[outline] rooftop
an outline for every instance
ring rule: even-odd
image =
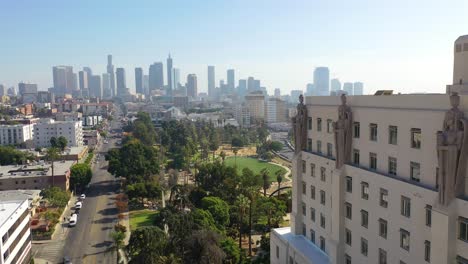
[[[14,165],[0,166],[0,179],[11,178],[22,178],[29,177],[48,176],[52,176],[51,164],[47,162],[41,161],[28,165]],[[64,175],[76,161],[55,161],[54,164],[54,175]]]
[[[3,191],[0,191],[0,203],[10,201],[15,201],[27,199],[32,201],[40,197],[40,194],[41,190],[7,190]]]
[[[4,225],[4,224],[22,205],[27,199],[27,198],[19,200],[4,201],[0,201],[0,227]]]

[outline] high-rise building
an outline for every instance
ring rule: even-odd
[[[238,95],[242,97],[246,95],[247,93],[247,80],[243,79],[239,79],[238,84]]]
[[[252,77],[248,77],[247,82],[247,90],[248,92],[252,92],[255,91],[255,79]]]
[[[112,96],[111,90],[110,87],[110,75],[108,73],[104,73],[103,75],[102,73],[102,81],[103,97],[106,98],[111,98]]]
[[[214,98],[215,96],[215,67],[213,66],[208,66],[208,95],[209,97]]]
[[[309,82],[306,86],[306,95],[311,96],[315,96],[317,95],[315,90],[314,89],[314,84],[310,83]]]
[[[116,71],[117,96],[122,96],[127,94],[126,82],[125,69],[123,68],[117,68]]]
[[[173,61],[170,55],[170,53],[167,59],[167,71],[168,87],[166,92],[168,95],[172,95],[172,91],[176,88],[173,85]]]
[[[274,96],[276,97],[280,97],[281,96],[281,92],[280,88],[275,88],[274,92]]]
[[[37,84],[34,84],[21,82],[18,85],[18,90],[20,95],[22,95],[30,93],[36,93],[38,92],[38,88]]]
[[[355,82],[353,86],[353,95],[363,95],[364,84],[361,82]]]
[[[107,72],[109,76],[109,80],[110,86],[111,96],[116,96],[116,83],[115,79],[114,66],[112,63],[112,55],[108,55],[107,60],[108,58],[107,71]]]
[[[314,89],[316,93],[316,95],[321,96],[327,96],[330,94],[329,91],[329,69],[326,67],[317,67],[314,71]]]
[[[91,97],[102,98],[103,94],[101,79],[101,76],[99,75],[92,75],[90,76],[89,77],[89,96]]]
[[[269,97],[267,101],[267,118],[266,118],[268,123],[276,123],[285,122],[287,121],[286,102],[277,97]]]
[[[292,103],[295,103],[299,102],[299,96],[303,94],[303,91],[301,90],[292,90],[291,92],[291,96],[290,98]]]
[[[197,96],[197,76],[194,74],[189,74],[187,77],[187,85],[186,83],[187,96],[194,98],[198,97]]]
[[[73,67],[71,66],[57,66],[53,67],[53,81],[55,92],[61,95],[66,94],[72,94],[73,89],[75,80],[73,72]]]
[[[173,91],[178,90],[180,87],[180,70],[177,68],[173,68],[172,81],[173,83],[171,87],[172,87],[172,90],[170,90],[169,95],[171,95]]]
[[[145,95],[148,95],[149,93],[149,75],[143,75],[143,90]]]
[[[143,94],[144,94],[143,83],[143,70],[141,67],[137,67],[136,69],[135,67],[135,89],[136,93]]]
[[[235,73],[234,69],[230,69],[228,70],[227,71],[227,83],[228,93],[231,94],[234,92],[235,86]]]
[[[79,71],[79,86],[80,90],[87,90],[89,88],[88,73],[89,72],[83,71]]]
[[[264,121],[265,117],[265,98],[264,94],[260,91],[255,91],[250,93],[245,96],[246,105],[248,108],[250,112],[250,117],[252,122],[256,121],[259,122]]]
[[[155,90],[163,90],[164,86],[164,80],[163,63],[161,62],[156,62],[151,65],[150,64],[149,73],[149,89],[150,93]]]
[[[92,69],[89,67],[83,67],[83,72],[84,70],[87,74],[89,76],[93,75]]]
[[[345,82],[344,84],[343,82],[343,91],[346,92],[347,95],[351,95],[355,94],[353,92],[353,83],[349,82]]]
[[[331,79],[330,84],[331,82],[331,89],[332,93],[333,91],[335,92],[341,90],[341,81],[340,83],[339,79],[335,78],[336,79]]]
[[[0,96],[2,96],[6,95],[6,91],[5,86],[0,84]]]

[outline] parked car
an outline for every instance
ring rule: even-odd
[[[78,201],[80,202],[78,202],[75,204],[75,208],[76,210],[80,210],[82,207],[82,202]]]
[[[77,214],[72,214],[72,215],[69,220],[69,227],[74,227],[76,225],[77,221]]]
[[[86,197],[86,195],[85,194],[81,194],[80,196],[80,200],[84,200]]]

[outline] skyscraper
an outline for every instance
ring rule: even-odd
[[[103,97],[107,98],[111,98],[112,96],[111,90],[110,87],[110,75],[108,73],[104,73],[103,75],[102,73],[102,83]]]
[[[167,93],[168,95],[172,95],[172,90],[176,88],[174,87],[173,86],[173,61],[170,55],[170,53],[167,59],[167,70],[168,88]]]
[[[187,96],[194,98],[198,97],[197,96],[197,76],[194,74],[189,74],[187,77],[187,82],[186,86],[187,92]]]
[[[91,75],[89,78],[89,96],[92,97],[102,98],[103,92],[102,94],[102,89],[101,76],[99,75]]]
[[[143,75],[143,90],[145,95],[149,95],[150,94],[149,89],[149,75]]]
[[[248,92],[256,91],[255,90],[255,79],[252,77],[248,77],[247,82],[247,88]]]
[[[329,90],[329,69],[326,67],[317,67],[314,71],[314,89],[316,93],[316,95],[322,96],[326,96],[330,95]]]
[[[240,79],[238,82],[238,95],[241,96],[245,96],[247,93],[247,81],[244,79]]]
[[[135,89],[136,93],[142,94],[144,93],[143,84],[143,70],[141,67],[137,67],[136,69],[135,67]]]
[[[111,96],[115,96],[116,94],[116,87],[114,70],[114,66],[112,63],[112,55],[108,55],[107,73],[109,74],[109,80],[110,86]]]
[[[88,73],[85,71],[79,71],[79,86],[80,90],[87,90],[89,86],[88,83]]]
[[[93,74],[92,69],[89,67],[83,67],[83,71],[87,72],[88,76],[94,75]]]
[[[215,67],[213,66],[208,66],[208,96],[212,98],[215,97]]]
[[[54,67],[53,68],[53,81],[55,92],[61,95],[66,94],[72,94],[74,84],[74,80],[73,67],[71,66],[56,66]]]
[[[274,92],[274,96],[276,97],[280,97],[281,96],[281,92],[280,88],[275,88]]]
[[[117,68],[116,71],[117,96],[122,96],[126,94],[126,84],[125,69],[123,68]]]
[[[364,84],[361,82],[355,82],[354,85],[353,89],[354,95],[363,95],[363,88]]]
[[[151,93],[151,91],[158,90],[162,90],[164,87],[164,82],[163,63],[161,62],[155,62],[154,64],[150,65],[149,72],[149,93]]]
[[[332,92],[335,91],[341,90],[341,81],[340,83],[339,79],[335,78],[336,79],[331,79],[331,90]]]
[[[231,94],[234,92],[235,84],[235,73],[234,69],[230,69],[228,70],[227,71],[227,83],[228,93]]]
[[[172,81],[173,82],[171,87],[173,88],[167,92],[169,92],[168,95],[172,95],[172,94],[174,91],[179,89],[180,83],[180,70],[177,68],[173,68]]]
[[[349,82],[345,82],[344,84],[343,82],[343,92],[344,90],[347,94],[348,95],[353,95],[353,83]]]
[[[310,96],[314,96],[316,95],[316,91],[314,89],[314,85],[312,83],[308,83],[306,86],[306,95]]]
[[[0,96],[2,96],[6,95],[6,93],[5,86],[0,84]]]
[[[18,90],[20,95],[35,93],[39,92],[38,91],[38,87],[37,84],[33,84],[21,82],[18,85]]]

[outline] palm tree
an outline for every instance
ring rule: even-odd
[[[170,254],[166,256],[159,256],[158,261],[157,263],[164,264],[178,264],[182,263],[182,259],[178,256],[173,253]]]
[[[54,185],[54,162],[60,157],[58,148],[52,147],[47,149],[46,159],[51,162],[52,176],[52,188]]]
[[[270,183],[269,178],[268,171],[265,167],[264,169],[262,169],[260,173],[261,173],[263,181],[263,193],[266,198],[266,192],[269,187],[270,187]]]
[[[277,179],[276,177],[278,184],[278,197],[280,196],[280,192],[281,184],[283,180],[283,178],[282,174],[283,174],[281,170],[278,170],[276,173]]]
[[[233,151],[235,158],[235,167],[237,167],[237,160],[236,162],[237,154],[239,149],[238,148],[234,148]]]
[[[220,156],[221,157],[223,164],[224,162],[226,157],[226,153],[223,151],[221,151]]]
[[[111,233],[111,236],[114,242],[114,244],[113,248],[117,251],[117,256],[119,256],[119,251],[122,247],[123,248],[125,236],[126,236],[124,232],[118,231]]]
[[[246,189],[246,193],[249,199],[249,256],[253,255],[252,254],[252,212],[253,206],[257,197],[258,193],[258,186],[251,186]]]
[[[245,196],[242,194],[241,194],[237,197],[236,201],[236,205],[239,212],[239,219],[240,217],[239,226],[239,248],[241,251],[242,243],[242,228],[243,218],[246,213],[246,211],[249,206],[249,199]]]

